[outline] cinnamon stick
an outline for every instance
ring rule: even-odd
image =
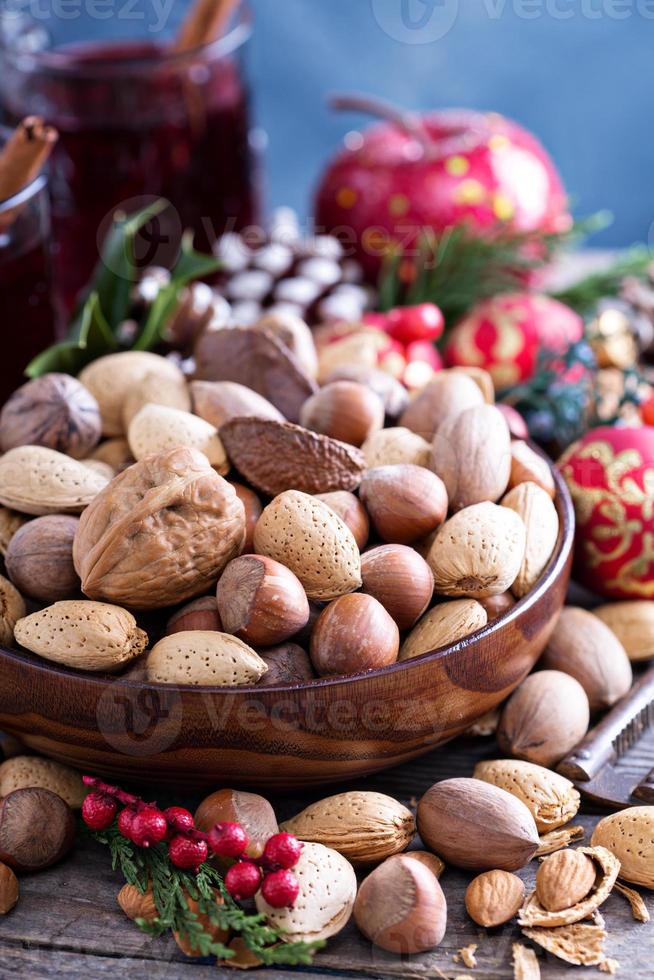
[[[217,40],[223,35],[233,12],[240,0],[195,0],[189,12],[182,25],[173,45],[173,51],[178,52],[189,51]]]
[[[58,138],[57,130],[45,124],[41,117],[31,116],[23,119],[0,152],[0,202],[7,200],[18,193],[35,179],[43,168]]]

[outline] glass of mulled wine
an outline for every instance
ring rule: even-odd
[[[82,38],[78,22],[66,33],[61,24],[46,28],[29,21],[5,31],[0,51],[0,96],[6,120],[12,123],[28,113],[38,113],[59,130],[60,138],[51,159],[51,194],[55,278],[66,308],[70,310],[97,261],[99,240],[107,229],[109,217],[117,207],[134,212],[155,195],[169,199],[176,213],[175,228],[193,228],[197,248],[208,248],[224,230],[239,230],[257,220],[257,208],[249,136],[248,98],[243,69],[243,51],[251,32],[249,12],[242,7],[235,25],[220,39],[186,51],[174,52],[170,39],[162,40],[164,31],[134,40],[140,22],[115,23],[110,30],[128,30],[131,39],[113,38],[89,41]],[[87,32],[98,35],[98,24],[90,23]]]
[[[41,175],[11,198],[0,202],[0,317],[3,329],[3,351],[0,363],[0,405],[4,403],[11,393],[26,380],[24,370],[32,358],[55,341],[57,320],[52,300],[50,272],[50,219],[46,177]]]

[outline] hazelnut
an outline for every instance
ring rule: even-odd
[[[325,379],[325,384],[337,381],[352,381],[367,386],[373,390],[383,402],[386,416],[395,420],[405,409],[409,400],[407,390],[403,384],[386,371],[377,368],[356,364],[344,364],[331,372]]]
[[[413,549],[405,545],[388,544],[374,548],[362,555],[361,561],[363,592],[372,596],[380,602],[395,621],[400,630],[410,629],[426,610],[432,598],[434,585],[432,573],[425,560]]]
[[[71,849],[75,840],[76,826],[72,810],[58,795],[44,788],[31,787],[17,790],[7,795],[0,803],[0,861],[16,871],[33,872],[49,867],[64,857]]]
[[[447,919],[447,903],[440,884],[432,872],[418,861],[406,855],[396,855],[389,858],[373,871],[360,885],[353,909],[354,919],[359,929],[372,943],[392,953],[409,954],[426,951],[440,944],[445,934]]]
[[[270,803],[263,796],[232,789],[221,789],[211,794],[201,802],[195,814],[196,828],[207,833],[217,822],[236,822],[241,824],[250,838],[245,854],[253,859],[261,857],[267,840],[273,835],[279,832],[276,816]]]
[[[399,631],[397,625],[381,604],[371,596],[360,593],[353,593],[342,596],[329,604],[323,611],[317,621],[311,639],[310,656],[315,669],[320,676],[350,674],[386,666],[397,661],[399,649]]]
[[[301,683],[314,679],[315,675],[310,658],[303,648],[294,643],[286,643],[278,646],[262,650],[260,655],[268,666],[268,670],[259,681],[259,686],[268,686]]]
[[[231,482],[237,496],[243,504],[245,511],[245,522],[246,536],[245,543],[243,547],[243,554],[251,553],[254,549],[253,537],[254,535],[254,529],[263,509],[260,499],[254,491],[240,483]]]
[[[160,917],[154,901],[151,885],[143,892],[134,885],[128,883],[123,886],[117,895],[117,901],[124,914],[131,920],[142,919],[150,924]]]
[[[383,466],[366,471],[360,486],[360,496],[370,516],[377,533],[382,540],[393,543],[409,544],[427,536],[446,519],[448,506],[447,495],[443,481],[428,469],[411,464],[399,464],[391,466]]]
[[[300,422],[302,426],[324,435],[358,447],[374,432],[382,428],[384,421],[384,409],[382,401],[371,389],[355,382],[339,381],[325,386],[305,401],[300,414]]]
[[[509,590],[498,595],[481,597],[477,600],[486,611],[487,615],[487,621],[490,622],[498,618],[506,613],[515,605],[517,601]]]
[[[171,616],[167,623],[166,630],[166,635],[193,630],[215,631],[224,632],[218,611],[217,602],[215,596],[207,596],[189,602]]]
[[[7,571],[10,579],[22,593],[42,602],[50,603],[69,598],[80,590],[80,580],[74,568],[72,554],[73,540],[79,524],[79,518],[66,515],[49,515],[39,517],[20,528],[11,540],[5,558]]]
[[[280,643],[294,635],[305,626],[309,618],[309,606],[307,597],[300,581],[286,566],[264,555],[247,555],[234,559],[226,567],[217,585],[217,604],[224,631],[234,635],[248,643],[257,646],[268,646]]]
[[[360,550],[364,548],[368,540],[370,529],[370,522],[365,508],[357,497],[349,491],[334,491],[315,495],[332,509],[350,529]]]
[[[18,880],[12,870],[6,864],[0,864],[0,915],[6,915],[14,908],[18,901],[20,892]]]
[[[5,404],[0,415],[0,447],[3,452],[22,445],[37,445],[58,451],[77,459],[81,459],[88,455],[98,442],[101,435],[101,423],[99,406],[95,398],[79,381],[65,374],[53,373],[33,379],[17,389]]]

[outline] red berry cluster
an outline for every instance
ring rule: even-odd
[[[442,360],[433,343],[442,336],[444,328],[444,317],[439,307],[432,303],[424,303],[413,306],[397,307],[383,313],[370,313],[364,315],[364,322],[383,330],[391,337],[392,349],[406,364],[400,372],[401,380],[410,388],[420,387],[429,380],[432,373],[442,368]]]
[[[171,864],[181,869],[196,872],[210,855],[236,860],[225,875],[225,887],[235,900],[242,901],[253,897],[260,889],[263,897],[273,908],[292,907],[299,894],[299,882],[292,870],[299,860],[303,844],[290,834],[278,833],[268,839],[261,858],[257,860],[244,857],[250,838],[239,823],[217,823],[207,834],[195,828],[194,816],[186,809],[174,806],[162,811],[155,803],[146,803],[142,799],[92,777],[83,776],[83,782],[93,790],[85,798],[82,808],[82,819],[91,830],[100,831],[108,829],[116,819],[119,832],[138,847],[147,848],[166,841]]]

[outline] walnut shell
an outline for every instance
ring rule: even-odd
[[[58,451],[77,459],[81,459],[88,455],[98,442],[101,435],[100,409],[95,398],[79,381],[65,374],[51,373],[31,380],[16,390],[5,404],[0,415],[0,447],[3,452],[22,445],[37,445]]]
[[[209,591],[228,561],[239,554],[245,539],[245,511],[232,486],[213,470],[204,454],[194,449],[176,448],[155,456],[148,456],[116,477],[83,513],[74,543],[73,557],[85,594],[139,609],[151,609],[176,604]]]
[[[11,580],[22,593],[40,601],[48,603],[67,598],[79,591],[80,581],[73,564],[72,551],[74,537],[79,525],[79,518],[67,515],[46,515],[29,522],[18,530],[10,542],[5,558],[7,571]]]

